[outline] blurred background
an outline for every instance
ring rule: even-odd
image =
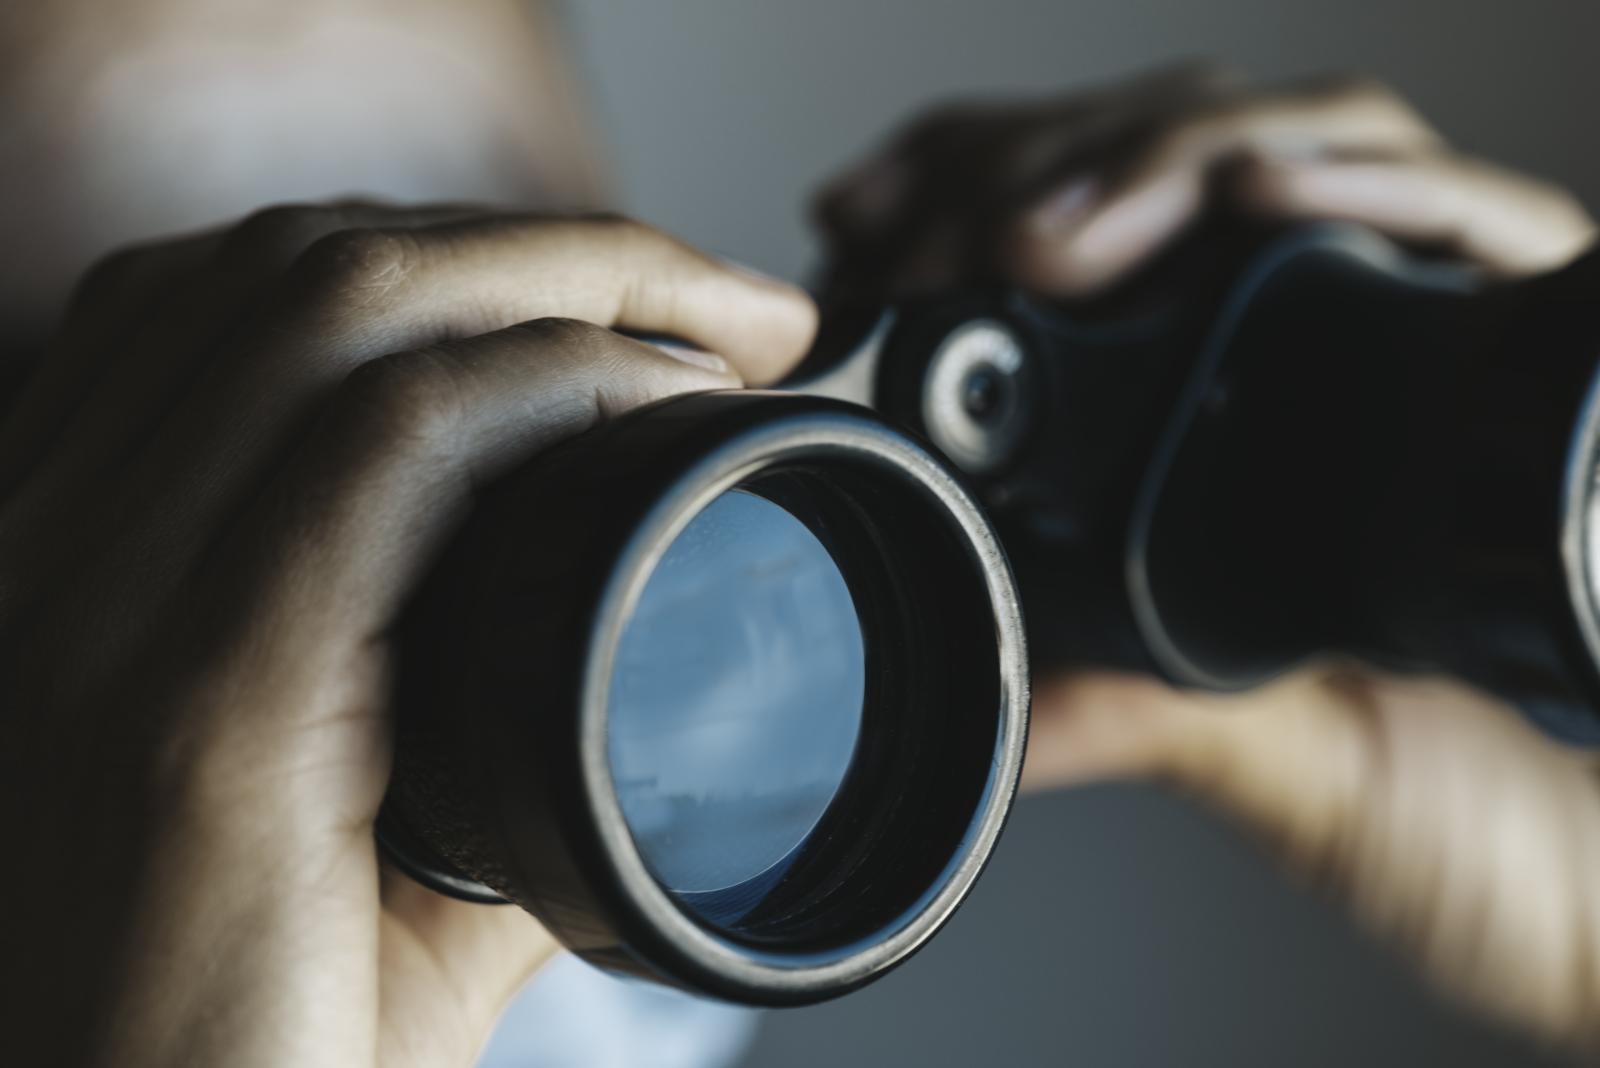
[[[1001,0],[748,0],[582,0],[566,10],[625,209],[694,241],[777,274],[801,278],[817,255],[802,213],[808,190],[927,103],[964,94],[1056,92],[1184,56],[1213,55],[1267,80],[1332,69],[1370,72],[1398,86],[1460,147],[1564,182],[1594,207],[1600,204],[1600,146],[1592,139],[1592,102],[1600,92],[1600,5],[1590,0]],[[1281,882],[1246,840],[1179,799],[1136,787],[1108,787],[1023,802],[989,873],[944,935],[910,964],[867,991],[819,1008],[768,1014],[750,1066],[1017,1065],[1539,1065],[1550,1058],[1439,1004],[1385,954],[1348,929],[1334,909]]]

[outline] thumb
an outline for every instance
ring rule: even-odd
[[[474,1063],[503,1012],[529,978],[560,951],[559,946],[540,924],[519,908],[486,906],[446,898],[386,868],[382,882],[384,932],[381,941],[382,1026],[379,1064],[468,1065]]]
[[[1148,677],[1094,672],[1046,678],[1036,688],[1024,787],[1038,788],[1121,778],[1149,779],[1189,792],[1244,821],[1292,860],[1315,861],[1357,816],[1375,763],[1370,722],[1357,701],[1341,692],[1342,682],[1326,674],[1291,675],[1244,695],[1204,694],[1180,690]]]

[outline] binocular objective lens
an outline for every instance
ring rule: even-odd
[[[754,1005],[802,1005],[853,990],[896,966],[934,935],[971,888],[1000,833],[1020,773],[1029,695],[1019,599],[992,526],[936,455],[874,414],[837,400],[793,393],[734,390],[690,394],[632,412],[554,448],[489,491],[406,610],[397,699],[396,766],[375,832],[387,858],[425,885],[463,900],[520,905],[570,949],[601,968]]]
[[[692,519],[657,561],[619,640],[608,696],[607,754],[619,802],[636,846],[650,872],[687,912],[712,925],[732,924],[752,909],[782,877],[830,805],[848,772],[861,728],[865,675],[862,629],[850,591],[830,552],[806,524],[774,501],[737,488],[720,495]]]

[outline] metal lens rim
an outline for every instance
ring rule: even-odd
[[[1560,551],[1569,601],[1591,663],[1600,665],[1600,598],[1595,585],[1600,579],[1600,562],[1590,558],[1588,547],[1590,542],[1591,508],[1597,490],[1596,481],[1600,474],[1600,364],[1588,384],[1568,448],[1561,503]]]
[[[813,1000],[858,986],[909,956],[939,929],[969,892],[993,848],[1012,803],[1025,745],[1029,696],[1026,649],[1019,603],[1001,545],[973,500],[937,460],[904,437],[873,421],[838,412],[777,418],[724,443],[703,458],[655,502],[619,558],[599,601],[598,622],[583,671],[579,732],[580,779],[610,873],[633,910],[694,981],[742,999],[777,1003]],[[980,806],[959,849],[935,884],[903,917],[899,926],[832,950],[791,952],[756,948],[724,936],[693,918],[651,874],[632,837],[613,784],[607,742],[607,704],[612,665],[622,630],[662,554],[693,517],[724,492],[782,466],[833,461],[872,465],[891,478],[913,481],[955,524],[994,607],[999,699],[993,765]]]

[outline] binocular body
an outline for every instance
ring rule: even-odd
[[[1407,255],[1364,229],[1322,225],[1283,233],[1245,249],[1199,243],[1116,303],[1063,310],[1012,293],[970,294],[827,315],[815,350],[779,391],[709,394],[662,403],[553,450],[493,489],[407,614],[399,686],[400,753],[379,836],[400,865],[446,893],[524,904],[571,947],[605,966],[740,1000],[784,1005],[835,995],[876,977],[927,941],[971,887],[999,834],[1021,769],[1030,664],[1118,667],[1210,690],[1247,688],[1312,657],[1349,656],[1394,670],[1451,673],[1499,695],[1572,742],[1600,742],[1600,634],[1591,515],[1600,435],[1600,256],[1526,283],[1499,284]]]
[[[1182,284],[1156,287],[1141,304],[1064,312],[1016,294],[902,306],[830,335],[801,374],[800,388],[857,399],[934,442],[966,474],[997,527],[1021,583],[1035,664],[1103,666],[1156,674],[1178,685],[1218,690],[1247,689],[1311,657],[1344,655],[1398,671],[1451,673],[1505,698],[1553,733],[1574,743],[1600,743],[1600,644],[1591,567],[1589,503],[1596,474],[1596,371],[1600,364],[1600,256],[1592,255],[1549,277],[1497,285],[1459,267],[1419,259],[1359,227],[1322,225],[1288,232],[1240,256],[1218,251],[1204,272],[1191,259]]]

